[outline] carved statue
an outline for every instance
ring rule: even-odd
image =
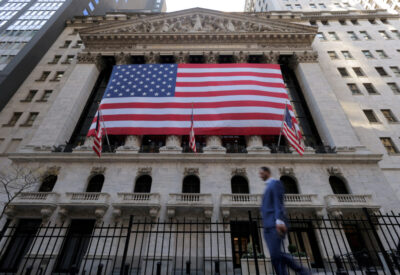
[[[194,21],[194,25],[191,31],[197,32],[198,31],[202,31],[203,29],[202,22],[201,24],[201,19],[199,15],[196,15]]]

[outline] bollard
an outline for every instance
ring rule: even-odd
[[[161,262],[157,262],[157,264],[156,275],[161,275]]]
[[[191,265],[190,261],[187,261],[186,264],[186,275],[190,275],[190,270],[191,266],[189,265]]]
[[[348,273],[344,270],[342,262],[339,256],[335,255],[334,258],[335,263],[337,268],[337,270],[335,274],[338,275],[348,275]]]
[[[25,275],[30,275],[33,269],[33,266],[30,266],[26,268],[26,270]]]
[[[97,273],[95,274],[100,275],[101,275],[103,271],[103,265],[101,262],[98,266]]]
[[[220,268],[219,261],[216,261],[214,262],[215,266],[215,275],[219,275],[220,273]]]

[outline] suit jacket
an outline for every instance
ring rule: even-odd
[[[283,185],[280,180],[272,179],[267,180],[267,186],[264,193],[262,201],[261,209],[261,213],[263,221],[264,228],[270,228],[276,226],[276,220],[281,220],[287,224],[286,220],[286,213],[283,200],[284,200],[284,189]]]

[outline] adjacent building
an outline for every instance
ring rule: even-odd
[[[227,13],[197,8],[170,13],[114,13],[103,16],[78,16],[71,20],[0,113],[0,163],[3,171],[14,166],[35,168],[41,181],[23,192],[7,206],[4,219],[4,251],[16,251],[22,255],[14,260],[1,253],[0,272],[22,272],[108,274],[155,274],[159,266],[164,273],[191,274],[256,274],[246,272],[252,253],[257,252],[265,274],[271,274],[270,258],[261,237],[260,223],[249,219],[249,211],[256,219],[265,185],[258,177],[259,166],[270,166],[275,176],[283,181],[285,188],[285,202],[292,220],[291,251],[317,271],[328,275],[338,270],[336,255],[343,260],[347,269],[360,271],[359,262],[370,263],[382,272],[393,267],[386,255],[398,244],[398,235],[389,230],[397,225],[395,218],[386,227],[366,218],[378,212],[396,211],[399,207],[397,145],[399,141],[398,84],[399,38],[396,32],[400,27],[398,16],[384,11],[348,10],[340,12],[272,11],[267,12]],[[287,89],[304,137],[307,152],[301,157],[284,143],[277,147],[278,136],[241,135],[196,136],[198,153],[192,153],[188,147],[188,135],[153,136],[149,135],[109,136],[111,146],[105,146],[100,160],[92,151],[93,140],[87,134],[115,65],[147,63],[265,63],[280,64]]]
[[[160,12],[166,9],[164,0],[132,1],[119,1],[81,0],[77,1],[71,0],[56,0],[52,1],[42,0],[5,0],[0,2],[0,111],[18,88],[56,39],[64,28],[66,20],[79,15],[100,15],[117,10],[151,12]],[[80,45],[74,45],[73,46],[80,47]]]

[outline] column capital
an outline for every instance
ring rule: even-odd
[[[279,59],[280,55],[280,53],[279,52],[275,52],[271,51],[268,53],[264,53],[264,58],[266,63],[274,64],[278,64]]]
[[[80,64],[95,64],[100,71],[104,66],[105,65],[101,54],[95,54],[88,52],[82,52],[77,54],[77,63]]]
[[[150,52],[146,54],[145,53],[145,57],[146,63],[151,63],[153,64],[158,63],[160,54],[158,53]]]
[[[131,58],[130,54],[126,54],[126,53],[121,52],[119,53],[114,54],[115,60],[117,65],[122,65],[129,64],[130,62],[130,56]]]
[[[318,63],[318,53],[315,51],[305,51],[303,52],[294,52],[291,59],[290,60],[290,65],[293,67],[297,66],[300,63]]]
[[[245,52],[241,51],[237,54],[235,54],[235,59],[236,63],[248,63],[248,55],[249,57],[248,53],[243,53]]]
[[[180,52],[178,53],[173,54],[175,55],[176,63],[185,64],[183,63],[188,63],[189,54],[188,53]]]
[[[219,54],[217,53],[215,53],[211,51],[212,52],[205,52],[204,54],[205,58],[205,62],[209,64],[215,64],[217,63],[217,59]]]

